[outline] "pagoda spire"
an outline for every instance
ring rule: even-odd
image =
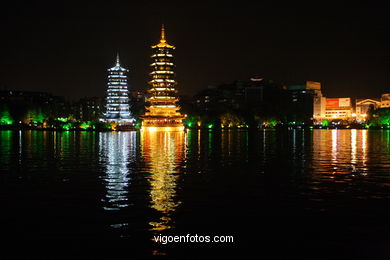
[[[160,42],[162,43],[166,43],[165,35],[165,31],[164,24],[162,24],[161,33],[161,37]]]
[[[156,45],[152,46],[152,48],[156,48],[165,47],[175,49],[175,46],[171,45],[168,44],[165,36],[165,28],[164,24],[162,24],[161,31],[161,35],[160,42]]]
[[[117,66],[121,67],[120,66],[119,54],[117,51],[116,62],[116,66]]]

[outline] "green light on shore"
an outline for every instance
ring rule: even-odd
[[[65,117],[57,117],[59,118],[55,118],[55,120],[63,122],[67,122],[65,121],[69,120]]]
[[[82,129],[86,129],[91,128],[91,122],[89,121],[85,122],[84,122],[80,124],[80,128]]]
[[[13,120],[12,120],[8,118],[0,118],[0,125],[11,125],[13,124]]]
[[[0,110],[0,125],[9,125],[13,124],[13,121],[11,116],[9,112],[9,110],[7,106],[3,105]]]
[[[62,127],[63,130],[67,130],[71,129],[73,125],[71,124],[73,123],[66,123],[68,124],[64,124]]]
[[[213,128],[213,124],[208,124],[207,128],[208,126],[208,129],[212,129]]]

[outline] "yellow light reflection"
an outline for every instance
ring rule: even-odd
[[[315,129],[313,132],[313,151],[316,156],[313,160],[313,168],[316,173],[319,173],[319,181],[321,181],[325,178],[335,179],[338,183],[353,181],[355,176],[365,176],[369,173],[368,162],[370,158],[370,145],[372,145],[372,140],[370,140],[372,132],[369,130],[362,129],[338,130],[325,130]]]
[[[337,157],[338,141],[338,131],[339,130],[335,129],[330,130],[332,131],[332,161],[336,163],[337,161]]]
[[[172,227],[172,214],[176,209],[180,203],[176,198],[177,181],[179,177],[177,168],[181,161],[185,160],[185,132],[151,131],[141,131],[141,153],[149,170],[148,180],[150,184],[150,207],[161,213],[160,218],[156,221],[150,221],[151,230],[158,231],[169,229]]]
[[[141,129],[141,131],[146,131],[144,130],[151,132],[162,131],[167,132],[182,131],[184,130],[184,126],[170,127],[147,127],[143,126]]]
[[[355,129],[351,129],[351,162],[353,169],[353,171],[356,171],[355,164],[356,164],[357,148],[357,130]]]

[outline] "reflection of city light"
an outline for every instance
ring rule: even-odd
[[[184,126],[170,127],[146,127],[144,126],[140,129],[142,130],[146,130],[150,132],[162,131],[163,132],[169,132],[173,131],[171,132],[178,131],[182,131],[186,128]]]
[[[147,127],[146,129],[151,132],[153,132],[157,130],[157,128],[155,127]]]
[[[151,207],[162,214],[158,221],[153,221],[149,223],[152,227],[151,229],[157,231],[165,230],[171,228],[172,223],[171,214],[181,202],[176,199],[176,188],[178,176],[177,164],[183,159],[184,161],[185,132],[151,131],[143,131],[141,134],[141,152],[149,170],[150,174],[148,177],[151,189],[150,190]]]
[[[99,134],[100,162],[106,167],[106,174],[103,178],[106,183],[107,192],[105,201],[109,204],[103,208],[106,210],[118,210],[121,208],[128,206],[127,187],[130,181],[128,164],[135,159],[136,136],[135,132],[107,132]]]
[[[332,131],[332,161],[337,162],[337,150],[338,142],[337,133],[338,135],[338,130],[334,129],[330,131]]]
[[[352,129],[351,132],[351,162],[352,164],[356,163],[356,158],[357,142],[357,131],[356,129]]]
[[[352,181],[355,179],[349,178],[344,178],[346,174],[351,174],[351,176],[363,176],[367,175],[369,171],[367,162],[370,157],[370,146],[372,143],[370,136],[372,132],[364,129],[338,130],[333,130],[328,131],[320,130],[313,130],[313,150],[314,154],[318,154],[319,157],[313,157],[314,171],[320,173],[319,177],[322,181],[325,178],[331,178],[343,175],[342,183]],[[330,173],[335,176],[328,175]]]
[[[367,138],[368,130],[362,130],[362,161],[363,167],[366,167],[367,157],[366,158],[367,150]],[[365,168],[364,168],[365,170],[367,169]],[[367,173],[362,173],[365,174]]]

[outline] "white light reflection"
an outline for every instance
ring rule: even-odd
[[[106,187],[106,195],[103,201],[107,203],[104,207],[105,210],[118,210],[121,208],[128,206],[128,198],[127,196],[128,192],[127,188],[130,180],[129,176],[130,172],[128,164],[135,160],[136,154],[136,132],[105,132],[99,134],[99,150],[100,162],[106,167],[106,173],[103,177]]]
[[[362,132],[362,146],[361,144],[362,150],[362,157],[363,175],[367,175],[367,173],[368,169],[366,168],[367,164],[366,165],[367,159],[367,140],[368,130],[364,129],[366,130],[361,130]]]
[[[297,148],[296,145],[296,138],[297,130],[295,129],[293,129],[292,136],[292,144],[293,158],[294,162],[296,159]]]
[[[19,166],[21,166],[22,162],[22,132],[23,131],[19,130],[19,144],[18,149],[19,147],[18,160]]]
[[[333,168],[334,171],[332,172],[335,173],[337,172],[338,157],[337,159],[338,151],[338,130],[336,129],[332,129],[332,148],[331,152],[332,156]]]

